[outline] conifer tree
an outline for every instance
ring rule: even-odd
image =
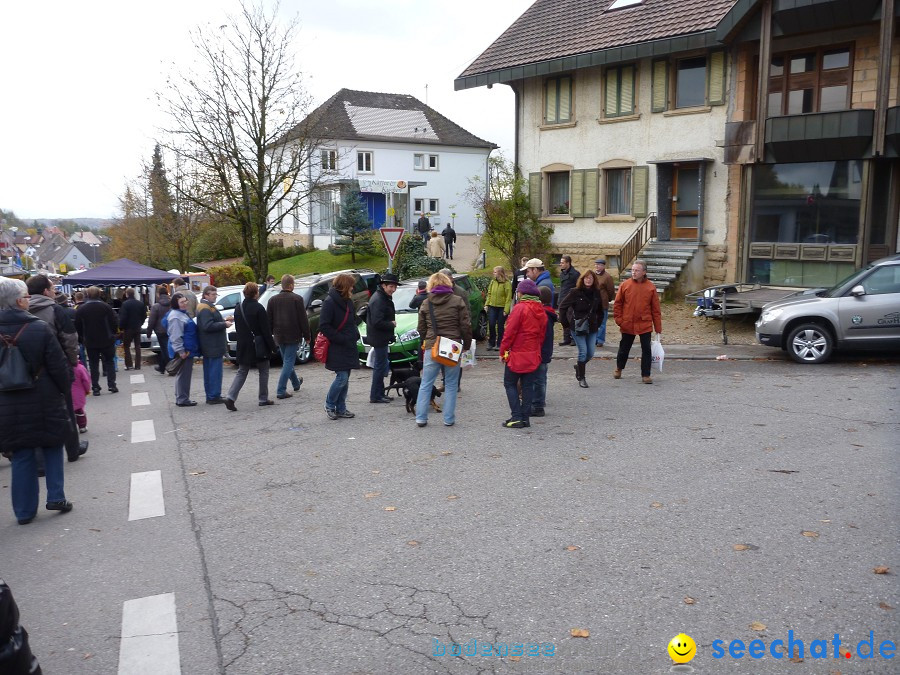
[[[362,201],[358,190],[352,189],[345,194],[341,204],[341,212],[335,224],[336,239],[334,245],[330,249],[334,255],[350,253],[352,262],[356,263],[355,254],[374,254],[375,250],[371,220],[369,220],[366,208]]]

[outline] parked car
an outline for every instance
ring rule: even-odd
[[[410,304],[415,296],[419,280],[428,280],[424,278],[404,280],[392,296],[396,315],[395,339],[389,346],[388,356],[391,365],[404,365],[415,361],[418,357],[421,341],[417,328],[418,322],[418,309],[411,308]],[[454,282],[468,292],[472,321],[473,337],[477,340],[484,340],[487,332],[487,318],[484,306],[484,296],[465,274],[454,275]],[[363,322],[359,327],[360,339],[358,346],[359,360],[364,363],[371,348],[368,344],[366,336],[366,326]]]
[[[295,277],[295,283],[294,292],[303,298],[306,308],[310,326],[310,330],[313,337],[317,334],[322,304],[332,285],[333,280],[338,274],[345,273],[350,274],[355,277],[356,282],[352,292],[352,298],[358,316],[359,312],[368,302],[369,294],[365,280],[355,270],[342,270],[324,274],[314,274]],[[304,341],[301,346],[297,356],[297,363],[304,364],[312,358],[312,347]],[[281,291],[280,283],[266,290],[259,299],[260,304],[265,308],[270,298]],[[232,328],[228,333],[228,353],[232,358],[236,358],[236,331]]]
[[[834,350],[880,349],[893,351],[900,350],[900,253],[872,263],[848,277],[830,289],[811,289],[765,304],[756,325],[756,336],[760,343],[786,350],[794,360],[800,363],[821,363],[829,359]]]
[[[234,313],[234,309],[242,296],[243,285],[233,285],[233,286],[218,287],[218,294],[216,308],[220,310],[223,318],[226,318]],[[147,338],[146,334],[149,318],[149,310],[148,315],[143,324],[141,330],[141,348],[149,350],[156,354],[159,354],[160,348],[155,332],[151,332],[151,336]]]

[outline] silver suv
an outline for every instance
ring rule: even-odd
[[[863,349],[900,350],[900,253],[872,263],[853,274],[830,289],[810,289],[764,305],[759,319],[756,324],[756,336],[760,343],[787,350],[791,357],[799,363],[820,363],[826,361],[835,349]]]

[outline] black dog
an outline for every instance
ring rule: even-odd
[[[392,368],[390,374],[390,382],[386,389],[386,393],[393,389],[395,390],[397,395],[401,395],[401,392],[407,379],[418,375],[419,369],[415,367],[416,363],[411,367],[402,367]]]
[[[406,403],[406,409],[408,413],[414,413],[421,384],[421,379],[418,375],[414,375],[407,378],[402,384],[403,393]],[[435,399],[443,394],[434,386],[432,387],[430,404],[436,412],[441,412],[441,409],[436,402]]]

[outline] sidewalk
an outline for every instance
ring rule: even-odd
[[[785,361],[791,360],[785,351],[762,345],[732,345],[712,344],[700,345],[670,344],[664,343],[665,355],[666,359],[688,360]],[[554,345],[553,358],[566,359],[574,359],[578,356],[576,346],[564,346]],[[611,360],[615,358],[618,346],[615,342],[606,345],[595,352],[594,359],[602,359]],[[632,348],[631,356],[640,356],[640,348],[639,344]],[[727,358],[718,358],[723,356]]]
[[[472,234],[458,234],[456,243],[454,247],[454,258],[452,262],[452,266],[457,272],[464,273],[472,271],[473,265],[480,255],[482,249],[480,236]]]

